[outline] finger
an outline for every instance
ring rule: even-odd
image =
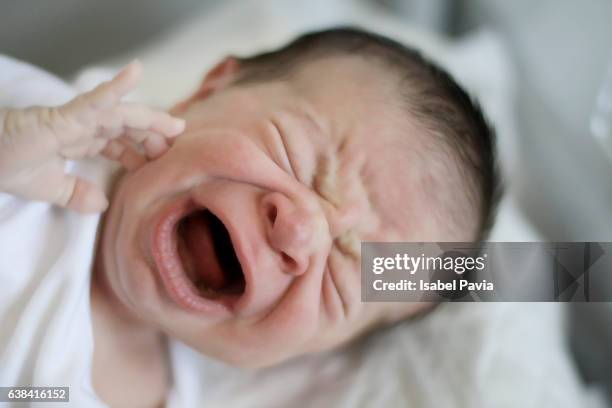
[[[108,202],[103,191],[99,188],[89,182],[66,173],[62,181],[62,185],[60,189],[61,193],[56,199],[55,204],[65,207],[84,214],[103,212],[108,206]]]
[[[175,143],[175,141],[178,139],[176,138],[167,138],[166,141],[171,148]]]
[[[146,139],[156,134],[151,131],[147,130],[135,129],[128,129],[122,136],[127,139],[128,139],[134,143],[138,144],[142,144]]]
[[[143,144],[146,157],[150,160],[152,160],[159,157],[169,149],[169,146],[165,138],[158,134],[153,134],[146,139]]]
[[[145,155],[150,159],[157,157],[167,150],[172,144],[175,138],[166,138],[159,134],[148,130],[132,129],[128,129],[123,135],[124,138],[128,139],[134,143],[143,146]]]
[[[148,130],[132,129],[128,129],[121,137],[125,139],[128,139],[134,143],[143,146],[146,158],[150,160],[154,159],[160,156],[168,150],[171,144],[169,142],[175,139],[172,138],[168,139],[158,134]]]
[[[86,154],[87,157],[92,157],[98,155],[105,148],[108,143],[108,140],[100,138],[95,138],[89,145]]]
[[[97,137],[90,140],[83,140],[75,143],[67,147],[62,148],[58,153],[61,158],[68,159],[81,159],[86,157],[90,157],[98,155],[103,148],[107,145],[108,141],[107,139]]]
[[[73,144],[67,147],[62,148],[58,153],[60,157],[67,159],[77,159],[81,158],[86,157],[91,145],[91,141],[82,141]]]
[[[142,74],[142,66],[139,62],[135,60],[122,69],[116,76],[109,81],[102,83],[92,90],[78,96],[59,109],[69,117],[73,115],[83,121],[89,121],[94,113],[101,109],[109,108],[118,104],[122,97],[135,88]]]
[[[87,102],[89,106],[95,109],[106,108],[116,105],[124,96],[135,88],[141,78],[143,68],[139,61],[135,60],[126,66],[114,77],[110,81],[104,82],[99,85],[91,91],[83,95],[83,99]]]
[[[120,127],[151,131],[162,135],[166,137],[173,137],[183,132],[185,128],[185,121],[179,118],[175,118],[166,112],[151,109],[141,104],[123,103],[100,117],[100,123],[103,128],[116,128]]]
[[[96,136],[104,140],[108,140],[115,139],[124,134],[124,129],[120,127],[115,127],[117,128],[101,128]]]
[[[128,170],[134,170],[146,163],[146,159],[133,148],[130,143],[122,138],[109,141],[105,148],[102,150],[101,154],[111,160],[119,162],[122,166]]]

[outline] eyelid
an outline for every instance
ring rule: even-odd
[[[337,189],[337,164],[335,156],[321,155],[317,163],[316,173],[313,180],[313,187],[322,198],[336,210],[342,206],[343,201]]]
[[[289,165],[289,169],[293,176],[297,178],[297,174],[296,169],[291,158],[290,150],[289,149],[280,127],[274,120],[271,120],[271,122],[278,135],[284,150]]]

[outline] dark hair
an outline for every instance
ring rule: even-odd
[[[391,69],[399,76],[402,85],[398,91],[406,102],[409,110],[433,137],[437,138],[458,164],[457,169],[473,196],[469,199],[478,206],[480,214],[477,240],[485,239],[492,224],[501,190],[501,184],[496,160],[494,131],[487,122],[477,102],[468,95],[448,73],[424,57],[417,51],[383,36],[350,27],[342,27],[305,34],[277,50],[239,59],[241,66],[241,72],[237,84],[285,78],[290,76],[301,63],[325,56],[352,55],[366,57]]]

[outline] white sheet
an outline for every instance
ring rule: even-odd
[[[23,200],[0,192],[0,290],[0,386],[70,386],[70,402],[76,406],[101,407],[92,390],[90,378],[93,343],[89,305],[90,271],[92,267],[96,235],[100,219],[100,215],[80,215],[70,211],[63,211],[47,203]],[[75,96],[75,91],[66,84],[40,69],[4,56],[0,55],[0,107],[20,107],[36,105],[58,105],[66,102]],[[107,185],[108,175],[91,161],[87,163],[69,161],[65,167],[68,171],[102,186]],[[7,404],[2,406],[18,406],[23,404]]]
[[[200,356],[186,348],[175,347],[175,361],[183,362],[182,370],[192,376],[195,395],[194,400],[207,407],[336,407],[340,408],[367,407],[445,407],[572,408],[604,407],[597,395],[586,393],[569,359],[562,336],[562,317],[556,304],[468,303],[462,304],[444,304],[420,321],[404,323],[391,330],[380,332],[345,350],[306,357],[264,370],[240,370]]]
[[[213,407],[290,406],[379,407],[596,407],[604,404],[584,388],[573,367],[565,342],[563,308],[555,304],[446,304],[418,322],[401,324],[392,330],[379,333],[343,351],[307,357],[265,370],[247,371],[232,368],[198,355],[177,343],[172,348],[182,365],[176,368],[177,375],[190,377],[194,404]],[[146,66],[140,98],[158,105],[168,105],[189,94],[209,67],[225,55],[250,53],[279,45],[302,31],[338,24],[357,24],[425,49],[427,54],[447,66],[468,89],[480,99],[488,115],[497,126],[503,169],[511,182],[516,162],[516,135],[512,110],[513,88],[512,68],[503,45],[493,32],[482,31],[456,44],[418,31],[379,10],[354,1],[312,1],[258,0],[232,3],[206,15],[196,16],[190,23],[151,45],[113,62],[119,64],[138,55]],[[502,241],[541,240],[514,202],[510,182],[509,192],[504,198],[491,239]]]

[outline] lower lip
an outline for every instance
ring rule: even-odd
[[[185,216],[198,208],[191,200],[183,200],[168,207],[162,211],[153,224],[151,247],[152,256],[163,283],[171,299],[185,310],[218,316],[231,313],[229,307],[222,302],[201,297],[196,287],[187,276],[179,256],[176,230],[178,222]]]

